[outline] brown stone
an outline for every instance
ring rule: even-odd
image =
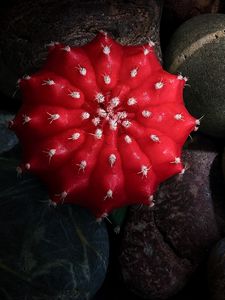
[[[217,156],[217,150],[211,141],[199,136],[196,142],[190,144],[183,154],[183,160],[186,164],[187,168],[186,172],[182,175],[175,176],[161,185],[155,199],[156,205],[151,209],[144,207],[133,207],[130,211],[126,225],[124,230],[121,248],[120,261],[123,278],[128,288],[145,299],[166,299],[175,294],[183,288],[207,254],[212,245],[220,238],[220,231],[217,221],[217,216],[214,210],[214,204],[211,191],[211,184],[210,174],[215,160]]]
[[[11,8],[6,11],[2,11],[0,18],[0,90],[6,94],[11,96],[15,88],[16,80],[21,76],[36,71],[41,65],[46,56],[47,49],[45,45],[52,41],[59,41],[71,45],[81,45],[91,40],[99,30],[104,30],[123,44],[138,44],[146,42],[151,38],[156,44],[156,51],[160,58],[159,31],[159,26],[162,4],[162,0],[121,1],[99,0],[91,1],[81,0],[77,1],[69,0],[42,0],[38,1],[28,0],[22,0]]]

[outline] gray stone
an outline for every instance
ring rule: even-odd
[[[165,63],[167,70],[173,73],[180,72],[188,77],[190,86],[185,89],[184,97],[187,108],[191,114],[198,118],[204,116],[200,129],[204,133],[217,137],[225,137],[225,103],[224,99],[225,89],[225,66],[224,62],[225,42],[225,14],[205,14],[193,18],[184,23],[175,33],[172,38],[169,46],[165,55]]]

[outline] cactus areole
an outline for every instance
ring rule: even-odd
[[[50,43],[48,57],[43,67],[39,72],[19,79],[18,84],[22,92],[23,104],[15,119],[11,123],[11,127],[19,137],[23,150],[23,162],[18,169],[20,171],[29,170],[37,174],[47,184],[52,204],[72,203],[87,207],[100,219],[106,216],[111,210],[125,205],[142,203],[151,207],[154,205],[153,195],[159,183],[175,174],[185,172],[180,158],[182,147],[190,132],[197,129],[199,122],[188,113],[183,102],[183,89],[187,79],[181,75],[172,75],[163,70],[154,52],[154,43],[150,42],[144,45],[132,46],[122,46],[102,31],[89,43],[81,47],[72,47],[58,43]]]

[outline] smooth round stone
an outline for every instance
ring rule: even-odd
[[[186,150],[183,151],[183,161],[186,166],[186,170],[184,174],[175,176],[161,185],[155,199],[155,206],[151,209],[145,206],[140,207],[136,206],[131,209],[128,216],[123,233],[120,256],[120,262],[123,279],[127,287],[132,291],[144,299],[167,299],[177,293],[184,287],[201,263],[214,243],[220,238],[220,230],[217,220],[217,216],[214,207],[214,199],[212,199],[211,188],[212,183],[210,175],[214,167],[214,162],[217,158],[217,149],[211,141],[204,137],[196,136],[193,143],[189,144]],[[222,170],[214,170],[214,175],[216,175]]]
[[[225,239],[222,239],[222,240],[218,242],[211,252],[208,264],[208,273],[209,287],[211,291],[211,299],[214,300],[224,300],[225,298]]]
[[[56,207],[49,201],[48,196],[42,185],[31,175],[20,174],[16,175],[16,161],[0,158],[0,239],[1,243],[0,252],[0,299],[22,300],[26,299],[33,300],[90,300],[102,284],[107,270],[109,251],[108,234],[104,223],[98,224],[93,216],[86,210],[77,206],[69,205],[63,205]]]
[[[14,116],[10,114],[4,113],[6,114],[2,113],[0,115],[0,154],[1,154],[10,150],[18,143],[18,140],[14,132],[9,129],[8,128],[8,122],[14,118]]]
[[[156,50],[160,57],[159,34],[159,27],[162,5],[162,0],[145,0],[129,2],[123,1],[108,1],[98,0],[90,1],[82,0],[78,1],[68,0],[55,1],[47,0],[34,1],[30,0],[21,0],[9,10],[2,10],[0,17],[0,90],[10,96],[14,93],[17,79],[23,75],[32,73],[38,69],[42,65],[47,53],[47,49],[46,45],[52,41],[58,41],[70,45],[82,45],[94,38],[98,31],[103,30],[107,32],[113,37],[123,44],[138,44],[147,42],[151,38],[156,44]]]
[[[184,97],[186,106],[189,112],[197,118],[204,116],[201,123],[200,130],[205,133],[217,137],[225,137],[225,103],[224,99],[225,89],[225,66],[224,62],[225,42],[225,14],[206,14],[192,18],[181,25],[172,38],[165,55],[165,61],[166,69],[173,73],[181,73],[189,78],[190,87],[185,88]]]

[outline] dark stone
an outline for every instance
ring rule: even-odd
[[[224,300],[225,298],[225,239],[220,240],[213,249],[210,256],[208,264],[208,273],[209,287],[211,291],[211,299],[214,300]]]
[[[46,56],[47,49],[45,45],[52,41],[59,41],[71,45],[81,45],[91,40],[99,30],[104,30],[123,44],[136,44],[143,43],[149,40],[150,38],[156,42],[156,51],[160,58],[159,31],[159,26],[162,4],[162,0],[121,1],[99,0],[91,1],[81,0],[77,1],[69,0],[42,0],[38,1],[28,0],[22,0],[10,9],[1,11],[0,20],[0,90],[11,96],[15,90],[16,80],[23,75],[31,73],[39,69]]]
[[[160,187],[155,199],[156,203],[152,210],[146,207],[134,207],[130,210],[124,230],[121,248],[120,259],[121,269],[124,281],[128,288],[145,299],[167,299],[182,289],[191,278],[203,259],[205,259],[209,250],[215,242],[219,240],[221,231],[217,223],[217,218],[214,208],[214,204],[211,193],[211,181],[210,174],[213,163],[217,156],[217,149],[209,139],[201,136],[196,136],[193,143],[190,143],[183,152],[183,160],[187,168],[186,172],[182,175],[178,175],[163,183]]]
[[[178,1],[170,0],[165,0],[165,4],[164,8],[169,15],[174,18],[178,21],[183,22],[191,18],[200,14],[209,13],[217,13],[223,10],[224,3],[220,0],[182,0]]]
[[[0,113],[0,154],[1,154],[10,150],[18,143],[18,140],[14,132],[13,132],[9,129],[8,128],[8,122],[14,118],[14,116],[6,113]]]
[[[171,0],[165,0],[163,9],[160,34],[161,38],[161,46],[163,51],[168,44],[169,40],[170,40],[171,36],[178,27],[185,21],[197,15],[207,13],[219,13],[224,12],[225,4],[223,0],[181,0],[177,1]]]
[[[224,181],[225,179],[225,151],[224,149],[223,155],[222,164],[223,171]]]
[[[217,137],[225,137],[225,103],[224,98],[225,88],[225,64],[223,64],[225,48],[225,14],[205,14],[193,18],[184,23],[175,33],[172,38],[165,56],[165,63],[167,70],[173,73],[180,72],[188,77],[190,86],[185,89],[184,96],[187,108],[191,114],[198,118],[204,116],[201,123],[200,130],[205,133]]]
[[[213,201],[215,214],[216,216],[216,220],[221,233],[221,236],[225,236],[225,188],[223,175],[222,164],[222,153],[220,153],[214,160],[211,167],[210,174],[210,186],[211,194]]]
[[[93,216],[86,210],[77,206],[67,205],[52,207],[46,192],[37,179],[30,175],[23,174],[21,178],[17,178],[15,170],[17,161],[0,158],[0,239],[1,243],[0,252],[0,300],[10,299],[15,300],[78,300],[91,299],[102,284],[107,270],[109,250],[107,230],[104,223],[98,224]]]

